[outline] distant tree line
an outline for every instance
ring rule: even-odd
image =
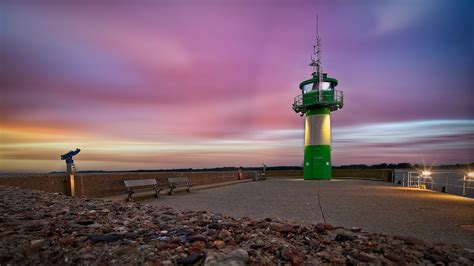
[[[361,164],[353,164],[349,165],[333,166],[333,169],[426,169],[424,168],[435,169],[455,170],[464,169],[474,169],[474,163],[461,164],[441,165],[435,165],[433,166],[429,165],[425,165],[405,163],[391,164],[384,163],[380,164],[369,165]]]
[[[474,163],[444,165],[431,166],[429,165],[412,164],[404,162],[406,163],[388,164],[386,163],[370,165],[362,164],[356,164],[336,166],[331,167],[334,169],[423,169],[427,168],[432,169],[457,170],[474,170]],[[80,171],[78,173],[100,173],[123,172],[214,172],[237,171],[240,169],[243,171],[261,171],[264,167],[217,167],[213,168],[183,168],[163,169],[147,170],[141,169],[137,170],[115,171],[94,170]],[[303,166],[267,166],[265,170],[302,170]],[[53,173],[66,173],[61,171],[59,172],[50,172]]]

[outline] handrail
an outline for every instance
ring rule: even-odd
[[[315,103],[326,104],[342,103],[343,101],[343,92],[338,90],[333,90],[335,91],[322,91],[323,93],[322,97],[319,97],[319,94],[316,93],[310,94],[305,97],[304,96],[305,94],[301,94],[295,97],[293,105],[298,108],[302,107],[305,105],[303,101],[303,96],[305,99],[305,100],[311,102],[307,105],[311,105]],[[326,94],[329,92],[333,92],[333,94]]]

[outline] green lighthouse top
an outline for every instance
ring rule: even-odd
[[[311,63],[309,64],[313,69],[312,78],[304,81],[299,84],[302,94],[295,97],[292,108],[297,113],[303,115],[311,109],[323,107],[327,108],[331,111],[335,111],[343,107],[343,92],[334,89],[338,85],[338,81],[334,78],[328,77],[327,73],[324,73],[322,69],[321,58],[321,40],[317,29],[316,45],[313,46],[313,53],[311,56]]]
[[[304,81],[300,83],[299,88],[302,90],[304,90],[310,87],[312,87],[317,86],[317,85],[319,81],[319,77],[318,73],[314,72],[312,74],[312,78]],[[331,78],[327,76],[327,73],[323,73],[322,75],[323,87],[333,87],[337,86],[338,82],[335,78]]]

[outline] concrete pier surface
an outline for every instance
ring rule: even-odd
[[[181,210],[206,210],[236,217],[240,217],[284,219],[297,222],[301,221],[315,223],[326,222],[336,226],[342,226],[347,228],[358,227],[373,233],[377,233],[415,237],[432,243],[439,242],[455,244],[474,249],[474,199],[425,190],[406,188],[396,185],[379,181],[344,179],[335,179],[331,181],[306,181],[298,179],[269,179],[264,181],[244,183],[188,193],[178,193],[174,195],[152,200],[145,202],[157,206],[168,206]]]

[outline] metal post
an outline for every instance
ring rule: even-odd
[[[463,180],[463,196],[465,196],[466,192],[466,176],[464,173]]]
[[[75,196],[75,179],[74,174],[75,176],[76,171],[73,159],[72,160],[73,156],[77,155],[81,150],[77,148],[75,151],[71,151],[65,154],[61,155],[61,160],[65,160],[66,161],[67,169],[67,173],[69,177],[70,192],[70,196],[73,197]],[[83,189],[83,184],[81,179],[81,182],[82,194],[84,194]]]
[[[67,172],[69,177],[70,191],[70,195],[71,197],[75,197],[75,175],[75,167],[72,159],[68,159],[67,161],[66,159],[67,168]]]
[[[445,193],[448,193],[447,189],[448,185],[448,179],[446,175],[445,176]]]

